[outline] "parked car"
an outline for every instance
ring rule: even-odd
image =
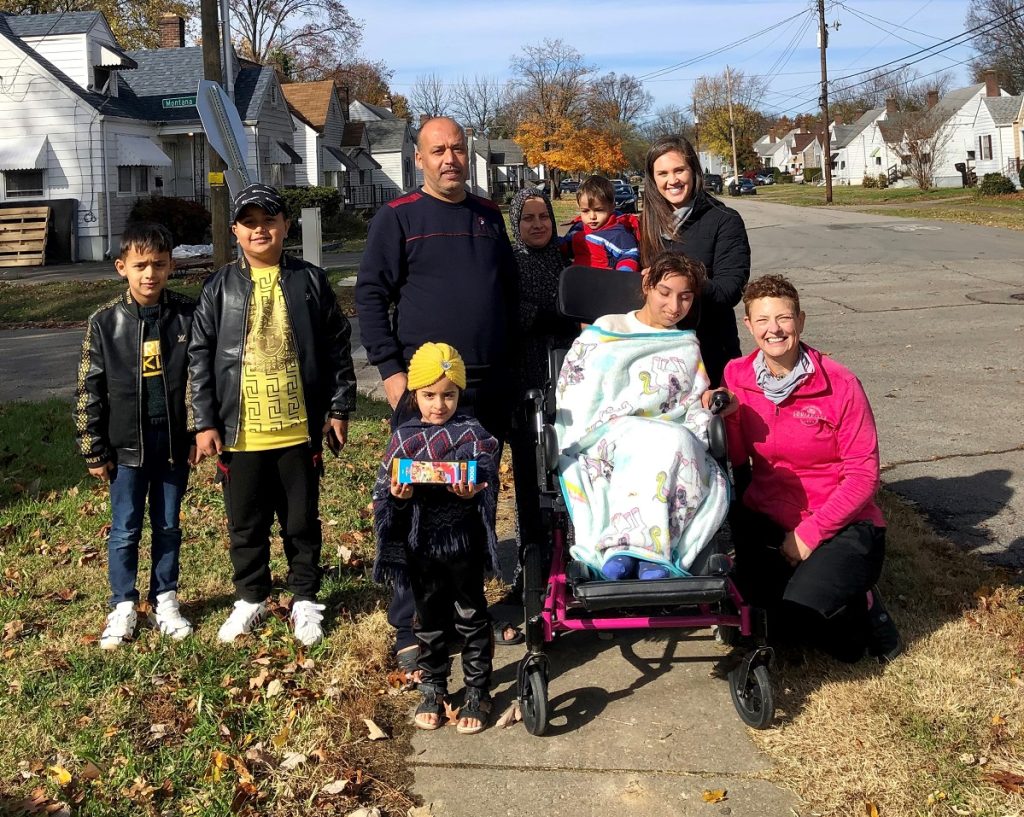
[[[740,178],[738,185],[734,182],[729,184],[729,193],[734,196],[741,195],[752,195],[757,193],[757,189],[755,184],[751,179],[745,178]]]
[[[774,174],[769,171],[765,171],[757,174],[753,179],[756,185],[762,186],[767,185],[775,184]]]
[[[578,180],[570,178],[567,178],[562,180],[559,186],[560,193],[576,193],[580,185]]]
[[[723,193],[724,185],[722,176],[718,174],[704,173],[704,181],[705,187],[715,193],[719,194]]]
[[[637,213],[637,196],[635,191],[631,185],[624,180],[618,179],[611,180],[615,193],[615,208],[624,213]]]

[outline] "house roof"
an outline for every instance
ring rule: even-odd
[[[362,143],[365,130],[365,122],[351,122],[346,122],[343,133],[341,143],[343,147],[359,147]]]
[[[937,125],[943,123],[958,112],[970,99],[986,88],[985,82],[951,91],[941,97],[935,106],[928,111],[927,117]]]
[[[57,13],[22,15],[4,15],[14,35],[20,37],[58,36],[87,33],[98,20],[103,21],[102,14],[98,11],[78,11],[80,12]]]
[[[479,139],[474,146],[474,152],[486,158],[489,164],[504,166],[523,165],[525,161],[523,150],[516,142],[510,139],[493,139],[487,140]]]
[[[379,120],[393,120],[397,119],[396,115],[389,109],[385,107],[371,104],[361,100],[353,100],[353,104],[357,103],[361,105],[378,117]]]
[[[371,152],[378,153],[401,151],[406,143],[408,128],[408,123],[403,119],[390,119],[392,120],[371,121],[363,123],[368,140]]]
[[[162,101],[165,97],[182,96],[194,96],[200,80],[204,78],[202,47],[131,51],[128,55],[138,63],[138,70],[121,77],[122,89],[126,85],[129,93],[119,92],[123,100],[130,103],[136,117],[152,121],[174,122],[199,120],[195,107],[164,109]],[[267,88],[274,80],[273,68],[241,60],[235,83],[235,104],[243,121],[252,121],[258,117],[259,107]]]
[[[1012,125],[1020,114],[1024,97],[1023,95],[1003,97],[985,97],[984,102],[996,126]]]
[[[322,131],[325,125],[330,106],[331,99],[335,92],[335,85],[331,79],[317,82],[297,83],[287,83],[282,85],[282,91],[293,114],[308,125],[318,131]]]
[[[833,150],[847,146],[879,117],[886,110],[882,108],[874,108],[864,112],[852,125],[836,126],[831,144]]]
[[[818,138],[817,133],[796,133],[794,136],[792,149],[794,153],[800,153],[807,149],[808,146]]]
[[[786,143],[782,140],[777,138],[775,142],[771,142],[767,141],[769,137],[767,135],[755,144],[755,150],[758,155],[762,157],[771,157]]]

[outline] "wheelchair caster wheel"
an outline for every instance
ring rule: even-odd
[[[746,661],[730,672],[729,677],[731,698],[742,721],[747,725],[755,729],[765,729],[769,727],[774,717],[775,709],[774,697],[768,668],[762,664],[750,667]]]
[[[548,700],[547,678],[543,667],[538,665],[529,668],[526,673],[525,682],[520,690],[520,703],[524,724],[529,734],[537,736],[543,734],[547,728],[549,715]]]

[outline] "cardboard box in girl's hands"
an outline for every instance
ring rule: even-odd
[[[436,484],[477,483],[477,461],[425,461],[395,458],[392,464],[392,476],[399,484]]]

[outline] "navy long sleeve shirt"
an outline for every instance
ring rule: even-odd
[[[511,321],[517,307],[516,266],[499,208],[491,202],[471,194],[454,204],[418,191],[393,201],[379,210],[370,224],[367,244],[359,269],[355,293],[361,339],[371,364],[377,366],[382,379],[406,370],[407,362],[418,347],[428,341],[449,343],[459,351],[468,367],[492,367],[508,363]]]

